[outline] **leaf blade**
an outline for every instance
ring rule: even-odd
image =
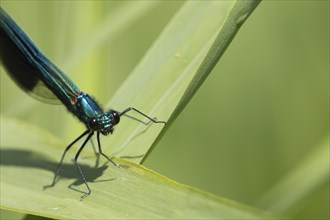
[[[59,219],[100,219],[123,218],[255,218],[265,219],[273,217],[269,214],[227,199],[218,197],[191,187],[180,184],[156,173],[144,167],[122,159],[115,160],[123,166],[120,168],[104,165],[96,168],[91,166],[93,159],[83,157],[80,162],[93,193],[82,201],[79,200],[81,193],[67,188],[68,184],[78,191],[86,191],[85,186],[81,182],[73,163],[68,163],[68,158],[65,161],[64,166],[60,174],[61,178],[53,188],[43,190],[42,186],[50,183],[58,160],[58,156],[63,150],[59,148],[60,142],[50,134],[41,129],[14,119],[7,118],[2,116],[1,121],[1,135],[1,163],[1,208],[25,213]],[[70,154],[66,156],[73,159],[74,154]],[[26,130],[31,130],[34,135],[30,135]]]
[[[195,93],[211,71],[220,58],[243,23],[261,1],[228,1],[196,2],[192,1],[185,4],[168,25],[137,67],[120,88],[110,102],[112,106],[117,106],[123,109],[129,104],[141,110],[152,117],[156,115],[159,120],[168,120],[169,124],[176,118]],[[166,129],[162,130],[161,126],[155,126],[151,129],[146,129],[143,125],[135,126],[130,126],[125,120],[118,128],[120,135],[106,143],[112,146],[112,154],[121,157],[136,155],[147,155],[149,151],[155,144]],[[131,160],[138,163],[145,159],[144,157],[132,159]],[[141,133],[145,133],[142,138],[137,137]]]

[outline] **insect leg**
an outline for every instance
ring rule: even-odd
[[[43,188],[53,187],[55,185],[57,177],[60,171],[63,160],[68,150],[79,140],[90,132],[90,130],[87,130],[78,137],[71,143],[66,147],[65,151],[64,151],[60,161],[56,169],[54,177],[51,185],[48,185]]]
[[[166,124],[166,122],[164,121],[159,121],[154,118],[152,118],[144,113],[135,108],[131,107],[129,107],[119,114],[120,116],[124,115],[128,112],[130,111],[134,111],[138,113],[146,118],[147,118],[154,123],[161,123]]]
[[[100,132],[97,132],[97,138],[99,153],[103,156],[110,162],[114,165],[118,167],[119,167],[119,164],[116,163],[112,160],[106,155],[102,152],[102,150],[100,142]]]

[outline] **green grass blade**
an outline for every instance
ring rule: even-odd
[[[314,151],[300,162],[299,164],[282,179],[271,188],[258,202],[257,206],[276,213],[291,216],[303,207],[303,204],[309,196],[322,187],[329,184],[329,135],[317,146],[313,147]]]
[[[243,23],[259,3],[259,1],[189,1],[178,12],[133,72],[117,92],[108,106],[116,106],[118,110],[122,110],[129,105],[136,107],[152,117],[156,116],[161,120],[168,120],[169,124],[175,119],[189,101],[216,64]],[[105,140],[112,149],[111,154],[121,157],[134,157],[133,162],[141,162],[159,135],[163,127],[162,125],[152,125],[152,129],[143,125],[129,125],[129,120],[123,120],[118,128],[116,138]]]
[[[26,215],[24,213],[14,212],[6,210],[1,209],[0,212],[0,219],[16,220],[23,219]]]
[[[63,167],[60,180],[54,188],[43,191],[42,186],[50,183],[52,176],[65,145],[45,131],[20,122],[1,117],[1,208],[36,215],[58,218],[73,218],[77,219],[88,218],[205,218],[267,218],[271,216],[260,211],[174,182],[143,167],[118,159],[119,163],[126,166],[119,169],[104,163],[98,167],[87,152],[79,159],[94,194],[79,202],[80,191],[86,191],[75,168],[68,160],[74,157],[75,151],[69,152]],[[152,116],[156,116],[162,120],[169,120],[169,124],[174,120],[188,102],[220,58],[241,25],[260,1],[210,1],[208,2],[187,2],[175,16],[127,80],[115,95],[110,104],[120,110],[133,106]],[[162,125],[145,125],[123,118],[113,138],[104,138],[104,145],[110,145],[113,155],[130,158],[135,162],[140,162],[160,135]],[[67,189],[68,185],[74,189]]]
[[[64,62],[63,68],[71,70],[68,67],[72,67],[83,60],[87,56],[91,54],[96,50],[102,46],[112,41],[122,34],[123,30],[131,25],[137,19],[143,16],[146,12],[150,10],[157,5],[157,2],[123,2],[116,10],[111,13],[109,13],[102,23],[98,25],[98,27],[87,36],[85,40],[77,45],[72,51],[70,55],[68,55],[69,59]],[[123,11],[125,12],[126,16],[122,16]]]
[[[34,126],[9,118],[1,117],[1,197],[0,204],[2,209],[9,210],[58,219],[91,219],[146,218],[212,218],[259,219],[272,218],[269,214],[224,198],[218,197],[191,187],[177,183],[142,166],[120,159],[115,160],[123,166],[119,169],[109,164],[103,164],[105,158],[101,158],[100,166],[94,168],[95,158],[82,155],[80,162],[92,190],[92,194],[80,202],[81,191],[86,191],[85,185],[81,183],[80,178],[70,159],[75,155],[69,152],[63,166],[60,178],[55,187],[43,190],[43,186],[51,182],[58,160],[58,154],[61,154],[64,147],[60,142],[49,133]],[[68,189],[69,184],[74,189]]]

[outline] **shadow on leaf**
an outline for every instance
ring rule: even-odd
[[[2,148],[0,151],[0,166],[15,166],[25,168],[35,168],[47,170],[53,173],[55,173],[56,168],[58,164],[47,159],[45,155],[35,152],[17,149],[10,149]],[[104,171],[109,167],[105,164],[99,167],[94,167],[84,164],[80,164],[81,167],[86,177],[87,182],[109,181],[114,179],[104,180],[95,180],[103,175]],[[79,185],[84,183],[75,165],[71,164],[63,163],[61,169],[61,171],[58,176],[60,178],[66,178],[76,180],[69,186],[75,185]]]

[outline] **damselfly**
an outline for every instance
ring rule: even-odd
[[[87,188],[87,192],[81,197],[83,198],[89,195],[91,191],[81,168],[77,161],[81,152],[94,134],[96,133],[98,147],[99,153],[115,166],[120,166],[101,151],[100,134],[105,135],[113,134],[114,126],[120,122],[120,118],[128,112],[133,111],[148,119],[154,123],[161,123],[166,124],[166,121],[159,121],[145,114],[136,108],[130,107],[120,112],[115,110],[103,111],[99,104],[86,93],[82,92],[67,75],[66,75],[46,57],[43,54],[20,28],[1,7],[0,9],[0,52],[1,62],[13,80],[25,91],[39,100],[52,104],[61,103],[76,117],[85,124],[87,129],[71,143],[66,148],[57,167],[51,186],[55,184],[60,171],[63,160],[68,150],[78,141],[87,135],[87,137],[79,149],[74,158],[74,162]]]

